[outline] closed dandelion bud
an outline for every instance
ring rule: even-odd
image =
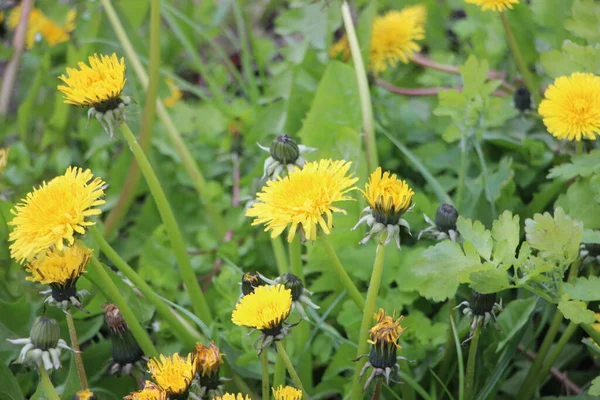
[[[42,351],[56,348],[60,338],[60,329],[56,320],[42,316],[41,317],[37,317],[33,324],[30,334],[31,341],[35,348],[42,350]]]
[[[242,276],[242,280],[241,284],[242,288],[242,292],[244,296],[253,293],[255,288],[263,284],[260,278],[258,273],[248,272],[250,273],[246,273]]]
[[[531,96],[529,90],[525,87],[520,87],[515,91],[513,99],[515,108],[523,112],[531,109],[532,105]]]
[[[128,329],[121,333],[114,333],[111,335],[112,351],[112,358],[115,363],[121,365],[133,364],[141,360],[143,356],[143,352],[131,332]]]
[[[487,313],[491,313],[493,309],[496,302],[496,293],[486,294],[482,294],[478,292],[473,291],[471,299],[471,308],[474,315],[478,316],[482,316]]]
[[[72,398],[72,400],[97,400],[97,398],[91,390],[87,389],[83,390],[81,390],[76,393]]]
[[[279,283],[285,286],[286,289],[290,289],[292,294],[292,301],[298,301],[302,295],[304,291],[304,287],[302,282],[296,275],[289,273],[285,273],[280,276]]]
[[[298,146],[294,140],[290,136],[283,134],[285,135],[279,135],[273,142],[270,147],[270,154],[274,159],[282,164],[293,164],[297,160],[300,155],[300,151]]]
[[[456,224],[458,217],[458,212],[455,207],[449,204],[443,204],[436,210],[435,223],[438,231],[447,233],[451,230],[456,231]]]

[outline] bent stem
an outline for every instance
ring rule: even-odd
[[[355,70],[359,94],[365,139],[364,143],[368,169],[371,171],[375,170],[379,164],[376,143],[374,127],[373,110],[369,89],[369,85],[364,63],[360,49],[349,5],[347,1],[343,1],[341,8],[343,21],[347,36]]]
[[[267,351],[263,351],[261,354],[261,359],[262,381],[262,400],[270,400],[269,385],[269,375],[268,364]]]
[[[357,359],[367,353],[369,344],[368,341],[369,327],[374,314],[382,276],[384,262],[385,246],[378,244],[376,250],[375,258],[365,305],[363,309],[363,314],[359,334],[358,347],[356,357]],[[360,400],[362,395],[360,376],[359,376],[362,366],[358,361],[355,365],[355,369],[353,377],[351,400]]]
[[[66,312],[65,314],[72,347],[74,351],[75,362],[81,387],[84,390],[89,388],[88,382],[83,362],[77,334],[71,314]]]
[[[109,300],[116,304],[124,318],[130,330],[147,357],[158,357],[158,352],[154,346],[146,330],[140,324],[134,313],[105,269],[95,256],[92,256],[89,268],[94,271],[99,281],[94,283],[105,295]]]
[[[303,399],[308,399],[307,393],[304,389],[302,382],[299,377],[281,341],[275,342],[276,346],[277,352],[281,357],[284,364],[297,389],[301,390],[303,393]]]
[[[135,270],[124,261],[105,239],[96,226],[92,226],[89,230],[99,246],[102,252],[128,280],[129,279],[148,301],[154,306],[157,313],[170,327],[178,338],[188,347],[193,347],[197,342],[202,340],[202,335],[183,321],[179,319],[172,309],[159,297],[155,293],[153,289],[147,284],[145,280],[138,275]]]
[[[354,284],[341,263],[330,240],[326,234],[320,234],[321,240],[324,245],[328,255],[332,263],[331,264],[335,272],[348,293],[358,308],[360,310],[364,309],[365,301],[361,294]]]
[[[197,315],[209,326],[212,322],[212,316],[210,310],[195,274],[192,268],[190,260],[186,250],[184,240],[175,217],[160,183],[151,165],[137,141],[134,135],[126,123],[122,123],[120,127],[138,163],[150,190],[165,226],[178,264],[182,280],[187,288],[193,308]]]
[[[45,395],[51,396],[46,400],[61,400],[55,389],[52,383],[48,374],[42,364],[38,368],[40,375],[40,380],[39,384],[42,388]]]
[[[477,355],[478,345],[481,329],[481,324],[477,324],[473,333],[472,339],[470,345],[466,374],[465,400],[471,400],[474,394],[475,380],[475,370]]]

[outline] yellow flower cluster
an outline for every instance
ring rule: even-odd
[[[274,329],[280,327],[291,311],[292,303],[292,297],[291,290],[282,285],[265,285],[257,287],[251,294],[245,296],[237,303],[232,315],[232,320],[234,324],[262,330]]]
[[[28,265],[24,268],[32,275],[26,278],[27,280],[39,282],[43,284],[57,284],[64,285],[75,280],[81,275],[91,256],[92,250],[80,246],[76,244],[61,250],[54,247],[47,251],[48,252],[37,257]]]
[[[190,353],[186,358],[182,358],[177,352],[171,356],[167,357],[160,355],[158,359],[153,357],[148,363],[148,370],[153,380],[159,388],[170,396],[182,394],[188,390],[197,371],[197,359]]]
[[[303,394],[302,391],[290,386],[280,386],[277,388],[272,388],[274,400],[300,400]]]
[[[361,190],[365,199],[369,205],[374,211],[386,214],[403,214],[409,209],[412,203],[412,199],[414,192],[405,181],[400,181],[395,174],[391,174],[389,171],[383,172],[380,166],[371,174],[369,182],[365,185],[365,191]]]
[[[403,320],[403,316],[401,316],[395,320],[393,316],[387,315],[383,309],[379,309],[378,313],[373,316],[378,321],[370,330],[370,339],[368,342],[374,345],[387,345],[392,344],[398,348],[402,348],[398,343],[398,339],[407,328],[402,328],[399,323]]]
[[[46,16],[39,8],[33,8],[30,12],[27,26],[26,41],[27,48],[32,48],[39,33],[51,47],[69,40],[70,34],[75,28],[76,10],[70,10],[67,14],[65,25],[59,25]],[[18,6],[13,9],[8,18],[8,25],[10,29],[14,29],[18,26],[21,16],[21,6]]]
[[[466,3],[474,4],[478,6],[483,10],[488,10],[497,11],[501,12],[507,9],[513,9],[513,6],[519,3],[520,0],[465,0]]]

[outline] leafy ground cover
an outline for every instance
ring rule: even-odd
[[[592,0],[513,0],[293,1],[81,1],[2,3],[0,170],[0,266],[0,399],[195,399],[471,399],[594,398],[599,395],[600,281],[597,276],[600,239],[600,154],[595,136],[600,128],[600,79],[598,75],[600,6]]]

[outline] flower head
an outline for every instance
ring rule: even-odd
[[[301,279],[296,275],[289,273],[285,273],[272,280],[258,273],[260,279],[270,285],[276,285],[281,284],[287,289],[291,290],[292,300],[292,308],[297,310],[303,318],[308,321],[308,316],[305,311],[303,304],[314,309],[319,309],[320,307],[312,302],[308,296],[313,294],[305,288]]]
[[[251,400],[249,396],[248,395],[244,395],[240,393],[236,394],[238,395],[234,394],[227,393],[222,396],[218,396],[213,399],[214,400]]]
[[[388,346],[392,345],[399,349],[403,348],[398,343],[398,339],[407,328],[402,328],[399,323],[403,320],[403,316],[401,316],[395,320],[393,316],[387,315],[383,309],[379,309],[378,313],[374,317],[378,322],[369,330],[370,338],[368,342],[374,345],[384,346]]]
[[[190,354],[184,359],[176,353],[169,357],[161,355],[158,359],[153,357],[148,363],[148,371],[159,388],[167,393],[168,396],[175,396],[187,394],[189,388],[196,373],[197,367],[196,357]]]
[[[220,367],[223,363],[222,355],[219,348],[215,344],[214,342],[210,342],[210,346],[206,346],[198,342],[195,347],[197,364],[198,368],[198,373],[202,376],[218,374]]]
[[[287,239],[291,242],[300,227],[306,238],[316,241],[317,227],[321,227],[325,234],[329,234],[333,224],[333,212],[346,213],[343,209],[336,207],[333,203],[352,199],[345,194],[354,189],[353,184],[358,180],[346,175],[352,163],[344,161],[333,161],[329,159],[325,159],[314,162],[307,162],[303,169],[296,168],[284,178],[279,177],[274,181],[268,181],[267,184],[257,196],[258,202],[254,203],[246,212],[246,216],[255,217],[251,225],[266,224],[265,231],[270,230],[273,238],[279,236],[290,225]]]
[[[103,199],[104,193],[103,187],[105,183],[99,178],[94,178],[91,171],[79,168],[69,167],[64,174],[53,179],[31,192],[11,212],[16,216],[8,223],[16,228],[9,235],[9,241],[13,242],[10,247],[12,257],[22,263],[26,260],[31,261],[39,254],[54,246],[58,250],[62,250],[66,244],[73,245],[75,238],[75,234],[85,234],[86,227],[96,224],[88,218],[102,213],[97,207],[105,203]]]
[[[73,396],[73,400],[97,400],[97,398],[93,392],[88,389],[84,389],[79,391]]]
[[[92,254],[92,250],[76,245],[63,248],[61,251],[56,248],[52,248],[45,254],[38,256],[29,264],[24,267],[31,274],[26,279],[44,284],[62,286],[68,286],[74,283],[84,271],[87,264]]]
[[[132,393],[124,397],[124,400],[167,400],[167,396],[166,392],[162,391],[159,387],[150,381],[146,381],[143,389],[139,391]]]
[[[600,129],[600,77],[589,73],[573,73],[572,75],[559,77],[548,88],[545,93],[545,98],[539,106],[538,112],[543,117],[543,121],[550,133],[557,138],[579,141],[583,138],[593,140]]]
[[[183,95],[182,91],[178,88],[173,79],[167,77],[166,82],[170,92],[170,93],[169,97],[163,98],[163,103],[168,107],[172,107],[181,99]]]
[[[470,339],[478,325],[485,327],[492,318],[496,319],[496,313],[503,310],[501,298],[499,303],[496,302],[496,293],[483,294],[473,290],[470,302],[466,301],[461,302],[456,308],[463,306],[465,306],[462,313],[469,317],[473,317],[469,338]]]
[[[111,365],[109,369],[109,374],[127,375],[131,375],[135,365],[142,371],[140,362],[145,356],[137,341],[129,329],[125,320],[117,306],[109,303],[103,305],[105,320],[109,328],[112,347],[112,356]]]
[[[76,10],[70,10],[67,14],[66,20],[64,25],[59,25],[49,18],[38,8],[33,8],[30,12],[27,28],[26,39],[27,48],[32,48],[35,42],[38,33],[46,40],[50,47],[68,41],[70,34],[75,29]],[[19,5],[12,10],[8,19],[8,25],[10,29],[15,29],[19,23],[21,15],[21,11],[22,7]]]
[[[291,311],[292,301],[291,290],[287,289],[282,285],[264,285],[256,288],[253,293],[245,296],[238,302],[232,314],[232,320],[234,324],[262,330],[278,330]]]
[[[8,158],[10,150],[9,146],[5,148],[0,148],[0,174],[2,173],[8,162]]]
[[[302,391],[290,386],[280,386],[276,389],[272,388],[274,400],[298,400],[302,399],[302,395],[303,395]]]
[[[507,9],[513,9],[513,5],[518,4],[520,0],[465,0],[466,3],[474,4],[478,6],[483,10],[488,10],[497,11],[501,12]]]

